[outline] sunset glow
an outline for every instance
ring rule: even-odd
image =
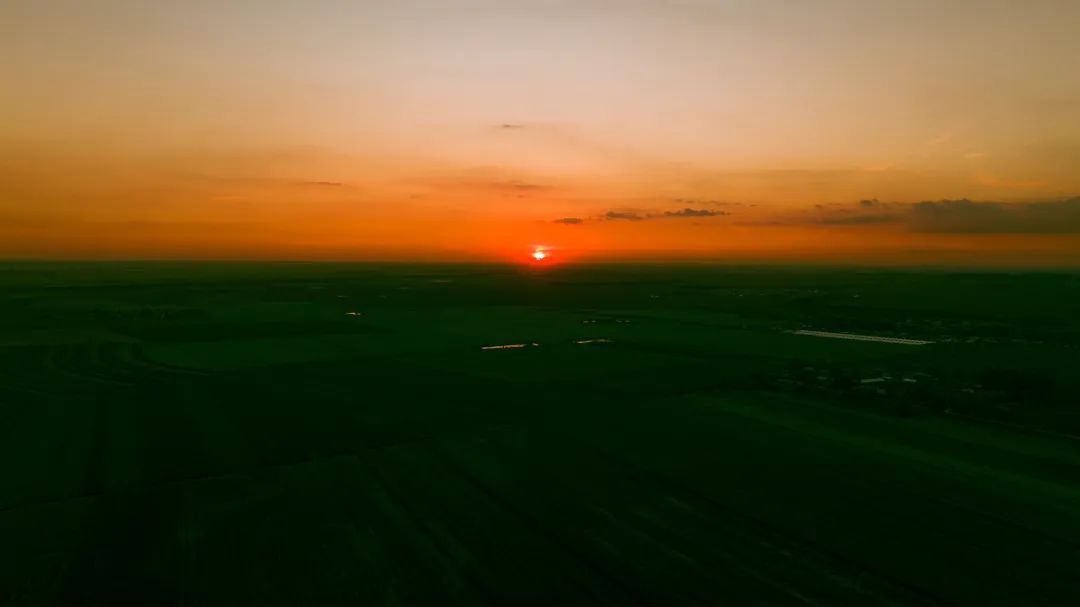
[[[671,2],[374,0],[356,3],[287,1],[259,7],[258,27],[252,27],[247,3],[103,1],[58,11],[50,2],[17,2],[1,11],[0,47],[9,64],[0,98],[0,257],[313,259],[505,261],[537,239],[574,252],[573,261],[698,259],[732,261],[856,261],[874,263],[1080,263],[1080,72],[1072,66],[1080,52],[1080,4],[1066,0],[869,3],[840,0],[806,4],[709,0]]]

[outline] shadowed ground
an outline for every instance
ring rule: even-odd
[[[1080,601],[1080,392],[1078,388],[1080,279],[1075,273],[934,272],[672,266],[521,269],[503,267],[298,264],[20,264],[0,265],[0,601],[12,605],[219,605],[453,604],[1072,605]],[[934,343],[925,345],[825,338],[793,331],[841,332]]]

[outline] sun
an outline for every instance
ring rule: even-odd
[[[532,253],[532,257],[537,261],[543,261],[548,255],[541,249],[537,249]]]

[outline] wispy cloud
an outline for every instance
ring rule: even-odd
[[[954,139],[956,133],[949,131],[934,137],[925,142],[925,147],[936,147],[948,143]]]
[[[898,217],[894,215],[881,214],[879,215],[847,215],[829,216],[822,219],[822,223],[829,225],[863,225],[889,223],[897,221]]]
[[[740,202],[734,202],[706,199],[700,199],[678,198],[674,200],[675,204],[694,207],[699,206],[713,206],[718,207],[737,206],[741,206],[744,204]]]
[[[1080,197],[1065,200],[1023,203],[977,202],[965,199],[955,200],[925,201],[913,204],[908,219],[913,230],[929,232],[986,233],[1080,233]]]
[[[1013,179],[1003,178],[992,174],[985,173],[977,175],[974,179],[975,183],[996,188],[1026,190],[1039,189],[1044,187],[1048,184],[1044,180],[1032,179]]]
[[[688,218],[709,217],[729,215],[729,213],[717,210],[701,209],[695,209],[687,207],[676,211],[665,211],[663,215],[665,217],[678,218]]]
[[[304,180],[306,181],[301,181],[297,182],[294,184],[300,186],[323,187],[346,187],[345,183],[337,181]]]
[[[402,180],[402,184],[412,188],[420,188],[432,193],[478,193],[526,197],[539,196],[565,190],[564,186],[546,183],[494,167],[477,167],[463,170],[446,172],[441,174],[411,176]]]
[[[930,200],[913,203],[881,202],[876,199],[865,199],[850,205],[816,205],[813,211],[753,223],[757,225],[848,225],[897,224],[913,232],[936,233],[1061,234],[1080,234],[1080,197],[1061,200],[1022,202],[974,201],[967,199]]]
[[[577,225],[589,221],[623,221],[636,222],[671,219],[720,217],[730,215],[727,211],[715,209],[698,209],[686,207],[681,209],[662,211],[644,211],[623,209],[619,210],[609,210],[600,215],[586,219],[575,217],[570,217],[553,220],[554,223],[571,224]]]
[[[609,211],[604,214],[604,219],[611,221],[619,220],[634,221],[641,221],[646,219],[646,216],[631,212]]]

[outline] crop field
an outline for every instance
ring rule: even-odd
[[[12,262],[0,264],[0,605],[1078,605],[1080,597],[1080,274],[1065,272],[694,266],[519,267],[434,265]]]

